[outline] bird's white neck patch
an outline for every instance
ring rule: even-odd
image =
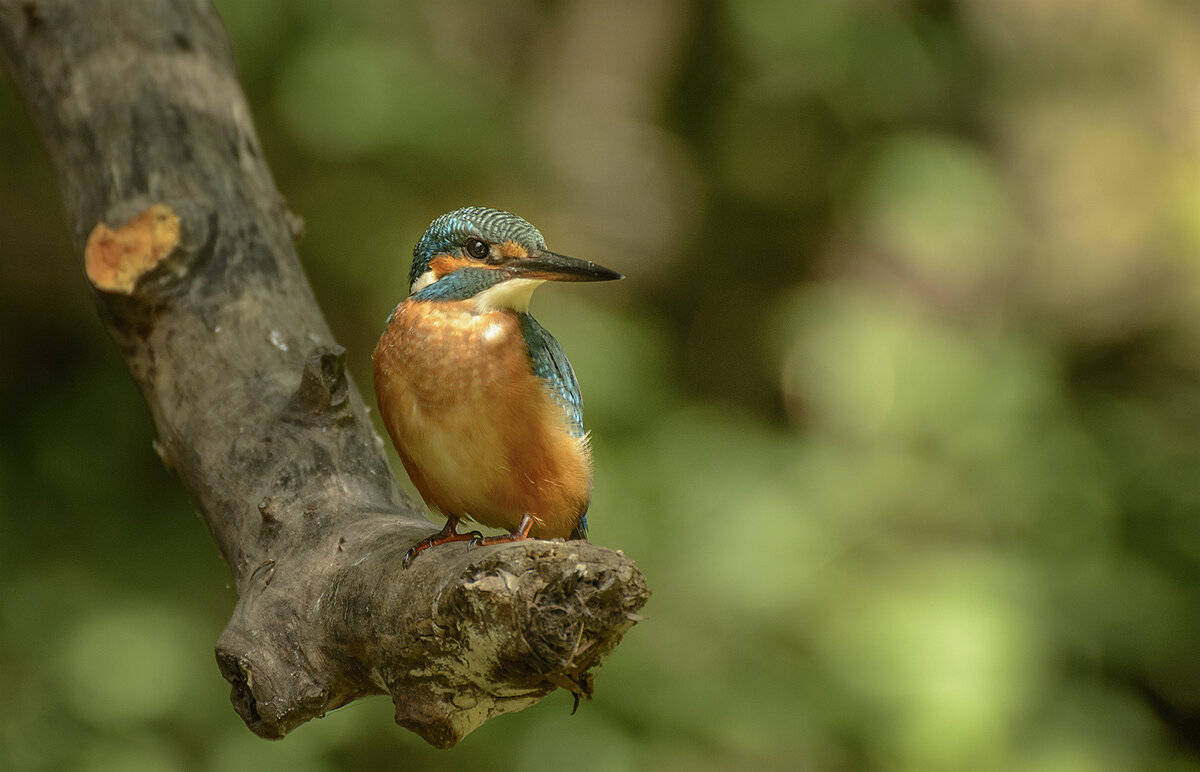
[[[429,270],[424,273],[413,282],[410,288],[410,294],[415,294],[434,283],[437,279],[433,270]]]
[[[475,310],[479,313],[508,309],[523,313],[528,310],[533,291],[546,281],[542,279],[520,278],[511,278],[490,287],[474,296]]]

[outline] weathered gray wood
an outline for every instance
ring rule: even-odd
[[[203,0],[0,0],[0,61],[27,105],[55,169],[76,245],[84,253],[97,307],[154,416],[159,454],[183,479],[235,578],[239,601],[216,649],[219,668],[233,686],[232,701],[250,729],[265,737],[279,737],[305,721],[365,694],[391,693],[399,722],[439,747],[452,745],[489,716],[526,707],[559,686],[591,696],[591,667],[621,639],[649,594],[640,571],[620,554],[585,543],[532,542],[467,551],[458,545],[428,551],[404,572],[399,558],[409,546],[435,529],[398,489],[361,396],[344,369],[345,352],[332,338],[293,249],[290,216],[269,172],[236,77],[230,45],[215,10]],[[127,287],[107,274],[112,267],[129,271]]]

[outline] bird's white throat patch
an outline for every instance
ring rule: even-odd
[[[537,287],[544,283],[544,279],[516,278],[511,278],[490,287],[474,296],[475,310],[480,313],[498,310],[509,309],[519,312],[527,312],[532,294]]]
[[[411,285],[410,290],[410,294],[415,294],[434,283],[437,279],[433,270],[429,270],[424,273],[415,280]]]

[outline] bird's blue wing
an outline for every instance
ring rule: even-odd
[[[547,383],[567,418],[572,435],[582,438],[586,433],[583,427],[581,395],[577,379],[564,351],[559,343],[530,314],[521,314],[521,331],[529,351],[534,373]]]
[[[534,373],[546,382],[564,413],[572,435],[582,440],[587,435],[583,425],[581,396],[578,381],[562,346],[528,313],[520,315],[521,331],[529,352]],[[586,538],[587,520],[585,511],[570,538],[577,539]]]

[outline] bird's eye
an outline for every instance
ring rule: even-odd
[[[465,250],[468,255],[475,259],[483,259],[487,257],[489,253],[489,249],[487,244],[481,240],[473,239],[466,242],[465,246]]]

